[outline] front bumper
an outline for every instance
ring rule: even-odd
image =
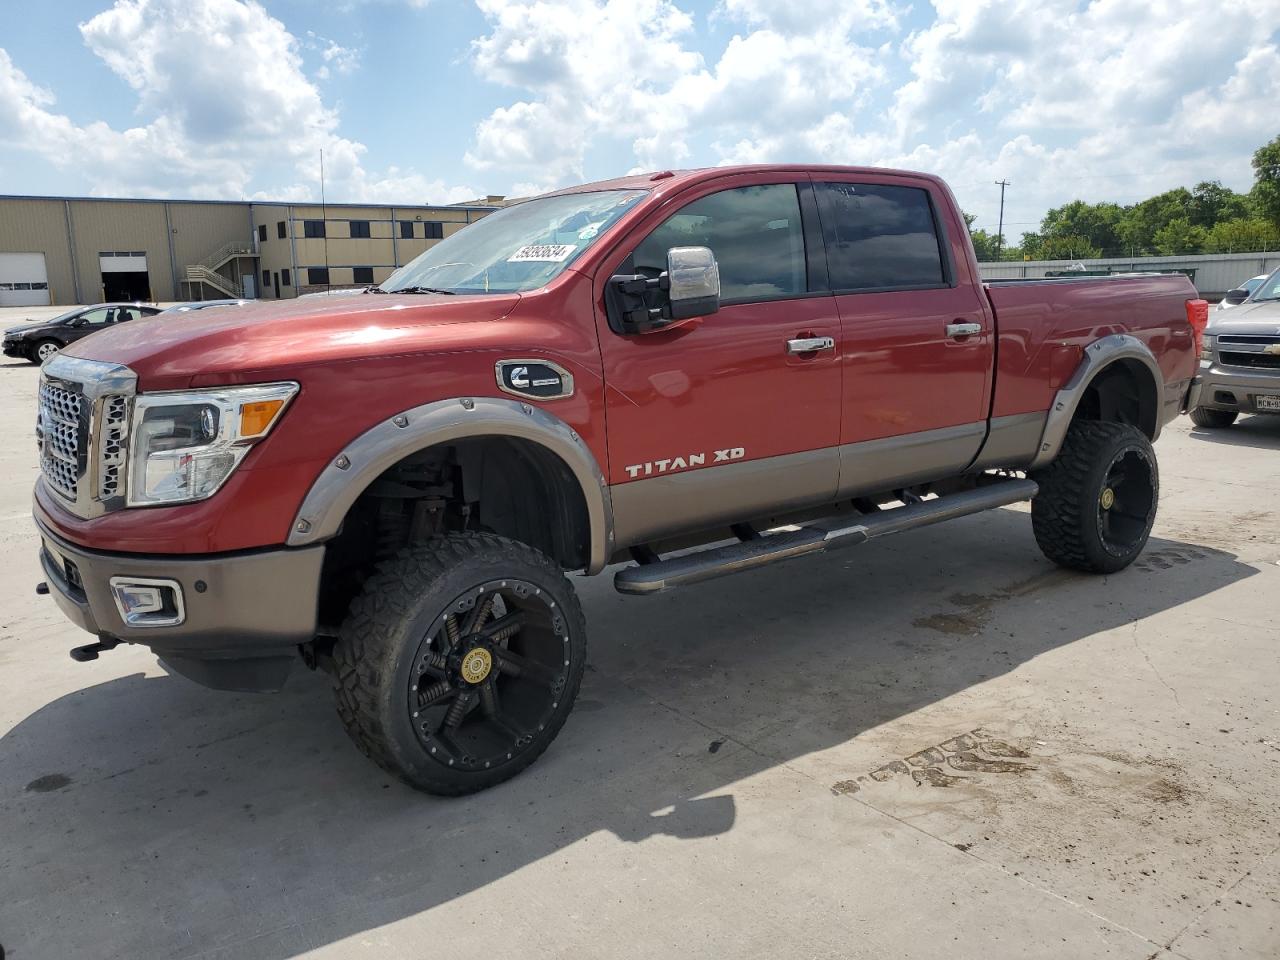
[[[253,690],[279,689],[296,657],[297,645],[313,639],[316,630],[317,600],[325,546],[200,556],[155,556],[88,551],[56,535],[41,518],[38,504],[35,517],[41,538],[40,559],[53,599],[71,621],[90,633],[150,647],[170,668],[204,685],[222,689]],[[134,626],[124,622],[108,582],[113,578],[174,581],[182,591],[183,621],[169,626]]]
[[[1244,413],[1275,413],[1275,410],[1258,410],[1255,399],[1258,395],[1280,397],[1280,374],[1254,371],[1222,366],[1215,362],[1211,364],[1203,364],[1192,384],[1187,406],[1188,410],[1198,407]]]
[[[5,340],[3,343],[3,353],[9,357],[27,358],[29,350],[28,345],[22,341],[18,340]]]

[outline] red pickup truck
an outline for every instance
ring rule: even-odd
[[[133,323],[80,341],[42,366],[39,402],[40,475],[33,498],[45,583],[63,612],[99,639],[71,653],[88,660],[122,642],[146,644],[174,671],[215,688],[278,689],[296,659],[332,671],[338,710],[355,743],[382,766],[424,791],[459,795],[505,780],[546,749],[570,712],[585,665],[585,619],[565,571],[597,574],[617,562],[616,588],[641,595],[1029,499],[1036,539],[1052,561],[1084,571],[1117,572],[1145,546],[1157,510],[1158,476],[1152,442],[1185,405],[1208,309],[1185,277],[1150,275],[983,284],[960,210],[942,180],[918,173],[841,167],[753,166],[635,176],[563,190],[500,210],[445,240],[362,296],[277,303]]]

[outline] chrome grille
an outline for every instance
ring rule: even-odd
[[[123,494],[122,476],[127,452],[128,416],[128,398],[121,396],[110,396],[103,400],[101,438],[99,445],[99,498],[105,501]]]
[[[60,493],[72,500],[77,500],[81,473],[80,442],[85,401],[81,395],[48,382],[42,382],[39,393],[39,418],[37,428],[37,438],[41,469],[50,485]]]
[[[127,479],[128,438],[131,400],[136,391],[136,375],[124,365],[89,360],[58,354],[42,365],[36,431],[41,473],[46,488],[67,501],[66,508],[79,517],[91,518],[124,507]]]

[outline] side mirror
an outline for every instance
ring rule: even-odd
[[[717,312],[719,308],[720,285],[718,267],[712,251],[705,247],[675,247],[668,250],[668,269],[655,279],[641,275],[618,275],[610,278],[605,289],[606,310],[611,328],[621,334],[644,334],[666,328],[683,321]]]
[[[669,313],[670,319],[677,320],[712,314],[719,310],[720,280],[717,261],[708,247],[675,247],[668,250]]]
[[[1237,305],[1245,301],[1249,295],[1249,291],[1243,288],[1237,288],[1227,291],[1223,298],[1224,302],[1231,305]]]

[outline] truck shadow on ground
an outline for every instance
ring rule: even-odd
[[[487,793],[455,801],[417,795],[370,765],[351,748],[333,713],[325,678],[300,672],[278,696],[237,696],[206,691],[180,678],[127,676],[67,695],[29,716],[0,741],[0,940],[13,956],[172,956],[284,958],[424,912],[490,884],[507,884],[512,935],[526,923],[569,924],[572,912],[555,890],[556,870],[539,871],[537,903],[563,905],[539,921],[521,892],[531,879],[512,875],[603,830],[635,843],[660,835],[693,839],[730,831],[738,815],[732,789],[742,779],[835,744],[992,678],[1062,645],[1179,606],[1257,572],[1223,551],[1153,538],[1147,555],[1187,558],[1169,563],[1147,562],[1106,580],[1058,571],[1038,554],[1023,512],[998,511],[823,558],[807,559],[650,599],[619,597],[604,577],[579,581],[591,633],[588,672],[577,708],[559,739],[530,771]],[[468,919],[481,909],[459,905]]]
[[[1280,415],[1263,414],[1240,417],[1230,428],[1209,428],[1193,427],[1189,434],[1192,439],[1212,443],[1280,450]]]

